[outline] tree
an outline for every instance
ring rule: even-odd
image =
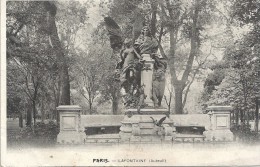
[[[44,21],[48,22],[47,26],[42,26],[50,37],[51,41],[52,49],[55,52],[57,65],[57,71],[53,71],[51,76],[53,84],[51,88],[55,101],[55,107],[54,112],[58,113],[56,109],[57,106],[63,104],[70,104],[70,82],[74,79],[69,70],[75,61],[75,57],[78,53],[77,52],[78,47],[83,45],[79,42],[81,38],[80,33],[82,34],[82,31],[86,31],[87,12],[86,3],[82,4],[76,1],[69,1],[65,2],[45,2],[45,7],[48,12],[47,17]]]
[[[113,54],[108,41],[108,37],[105,32],[106,32],[103,25],[99,25],[92,33],[91,38],[92,39],[89,43],[89,48],[85,51],[81,50],[78,55],[76,60],[75,66],[73,66],[73,74],[75,75],[74,82],[76,86],[79,93],[87,100],[89,108],[91,113],[93,113],[93,106],[95,99],[100,105],[108,101],[112,101],[112,113],[116,114],[118,111],[119,93],[120,89],[119,83],[115,79],[114,73],[116,62],[113,56]]]
[[[116,76],[115,68],[118,60],[110,47],[107,31],[102,23],[101,23],[92,34],[92,38],[96,40],[93,41],[96,46],[102,46],[96,52],[100,54],[95,54],[97,55],[101,54],[104,56],[102,57],[104,64],[103,62],[102,71],[101,70],[100,73],[102,75],[102,79],[100,81],[100,85],[99,90],[100,96],[98,100],[98,104],[102,104],[106,102],[110,102],[112,104],[111,107],[112,113],[115,115],[119,113],[119,103],[121,98],[120,87],[120,81],[116,79],[119,76]]]
[[[61,44],[58,34],[55,18],[57,12],[57,8],[54,2],[46,1],[45,3],[44,1],[45,8],[47,12],[47,19],[46,17],[48,27],[47,27],[46,31],[48,32],[51,42],[51,44],[56,54],[57,58],[57,63],[59,71],[59,82],[61,89],[60,104],[63,105],[69,105],[70,103],[70,85],[68,68],[69,68],[68,64],[67,59],[65,56],[64,50]]]
[[[28,2],[23,1],[19,2],[8,2],[7,5],[7,57],[8,65],[19,72],[10,73],[8,82],[12,83],[9,90],[17,89],[21,93],[22,97],[29,97],[26,101],[28,104],[31,100],[33,102],[29,106],[27,124],[31,126],[31,115],[36,119],[37,108],[41,108],[42,117],[49,112],[44,110],[56,110],[56,108],[61,102],[64,104],[69,104],[70,93],[68,75],[67,57],[65,55],[72,57],[75,52],[74,43],[77,30],[81,28],[87,17],[86,14],[86,8],[79,3],[75,2],[62,3],[58,3],[59,11],[56,7],[57,3],[53,3],[32,1]],[[59,43],[57,28],[55,22],[58,20],[59,27],[62,29],[59,34],[62,38],[63,43]],[[11,92],[9,98],[10,105],[13,102]],[[71,10],[65,11],[66,6]],[[71,29],[75,29],[76,30],[72,32]],[[53,18],[57,15],[56,20]],[[76,10],[80,8],[80,12]],[[63,93],[60,93],[62,89]],[[50,102],[45,104],[44,102]]]
[[[15,69],[16,68],[9,63],[7,65],[7,116],[13,115],[18,113],[20,114],[25,109],[22,103],[23,103],[22,96],[23,98],[24,94],[20,87],[18,85],[16,81],[15,83],[17,76],[21,75],[20,74],[20,71]],[[19,122],[23,121],[19,119]]]
[[[98,95],[99,85],[101,81],[102,77],[102,73],[100,76],[101,71],[99,67],[97,66],[102,66],[104,62],[102,62],[102,55],[98,55],[99,59],[94,59],[98,57],[94,57],[93,59],[92,55],[93,55],[97,56],[96,53],[90,51],[90,53],[88,54],[83,52],[79,58],[78,56],[77,62],[76,69],[75,69],[78,74],[77,78],[75,79],[76,81],[77,89],[80,94],[87,100],[89,107],[90,113],[93,113],[93,103],[96,98]]]
[[[40,2],[11,2],[7,4],[7,27],[9,27],[7,30],[7,56],[8,66],[15,70],[13,70],[8,73],[8,78],[11,77],[8,82],[17,84],[12,84],[12,87],[19,87],[19,91],[23,96],[21,97],[28,97],[28,100],[22,102],[30,104],[27,114],[27,126],[31,126],[32,122],[31,121],[33,116],[35,125],[36,119],[36,115],[37,113],[36,108],[41,87],[46,74],[46,69],[51,63],[48,62],[47,51],[49,46],[47,40],[44,35],[42,35],[40,28],[39,23],[42,18],[42,6]],[[12,98],[10,94],[8,95]]]
[[[242,40],[238,42],[234,45],[227,46],[222,62],[215,66],[213,73],[209,75],[205,83],[205,89],[204,99],[208,105],[217,105],[215,104],[224,105],[228,105],[232,104],[235,108],[235,110],[240,112],[240,116],[241,122],[245,122],[246,117],[249,122],[250,112],[254,110],[255,106],[254,99],[255,93],[254,93],[256,86],[255,84],[256,80],[256,72],[254,69],[257,62],[250,62],[250,60],[253,60],[255,56],[252,52],[252,48],[250,46],[248,42],[251,40],[251,36],[245,36]]]
[[[100,87],[101,98],[99,99],[99,103],[101,104],[107,101],[111,101],[112,103],[112,112],[115,116],[116,115],[119,113],[119,104],[121,96],[120,89],[120,82],[115,79],[116,75],[115,77],[114,69],[115,67],[113,62],[110,62],[110,64],[108,64],[108,69],[105,70],[105,74],[101,82],[101,89]]]
[[[139,1],[115,1],[111,6],[111,16],[116,18],[121,24],[124,30],[123,31],[128,37],[129,31],[134,28],[130,25],[134,23],[134,14],[138,11],[146,17],[152,31],[152,34],[157,38],[159,45],[159,49],[163,57],[167,58],[168,60],[171,76],[172,83],[174,87],[175,99],[175,113],[179,114],[183,113],[183,109],[186,101],[190,86],[199,72],[203,68],[208,56],[204,52],[204,57],[200,48],[202,44],[207,38],[203,37],[202,33],[206,24],[210,24],[212,14],[214,13],[210,10],[215,7],[214,1],[200,0],[195,0],[191,2],[165,0],[165,1],[148,0],[143,2]],[[201,60],[197,62],[196,60]]]

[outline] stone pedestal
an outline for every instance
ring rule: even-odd
[[[59,112],[60,118],[60,131],[57,137],[57,143],[64,144],[78,144],[83,143],[83,139],[85,134],[83,130],[81,129],[80,124],[81,126],[80,119],[80,115],[81,107],[74,105],[62,105],[56,108]]]
[[[153,121],[153,119],[158,121],[162,118],[165,117],[164,113],[168,111],[165,109],[141,109],[141,116],[140,114],[136,114],[136,109],[129,109],[126,111],[129,113],[125,115],[124,120],[120,123],[122,123],[122,125],[120,129],[120,133],[121,141],[126,142],[155,142],[166,141],[170,141],[172,140],[173,130],[173,121],[169,118],[168,117],[163,121],[162,126],[156,126]]]
[[[207,109],[210,121],[210,126],[208,127],[206,127],[206,131],[203,133],[205,136],[207,141],[233,141],[233,134],[230,130],[230,115],[232,108],[231,106],[211,106],[207,108]]]
[[[143,53],[142,58],[144,61],[144,66],[141,72],[141,85],[144,85],[144,94],[146,95],[146,99],[144,101],[147,105],[153,107],[154,105],[154,104],[151,98],[152,96],[152,80],[154,65],[154,61],[150,56],[149,54],[144,54]]]

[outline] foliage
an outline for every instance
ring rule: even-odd
[[[17,2],[11,1],[7,3],[7,19],[6,23],[7,29],[7,85],[8,108],[8,112],[12,112],[17,107],[28,110],[27,116],[31,116],[30,112],[33,111],[33,116],[41,113],[43,120],[46,114],[50,114],[52,119],[56,117],[55,113],[56,109],[60,102],[61,90],[61,84],[59,80],[60,73],[59,68],[59,62],[56,56],[57,50],[53,48],[53,44],[49,40],[49,33],[44,2],[32,1],[28,2],[22,1]],[[78,2],[69,1],[67,2],[55,2],[58,8],[56,20],[58,27],[58,32],[62,42],[62,46],[66,55],[65,59],[69,56],[70,62],[74,62],[72,56],[76,54],[74,45],[78,30],[83,28],[87,18],[86,10],[87,5],[83,5]],[[23,100],[20,104],[18,99],[22,97]],[[30,120],[27,125],[31,125]],[[45,112],[50,110],[50,113]]]
[[[209,40],[209,36],[205,30],[208,25],[212,24],[212,21],[217,20],[217,15],[215,9],[217,5],[216,1],[199,0],[189,1],[171,1],[167,0],[163,1],[154,0],[138,1],[120,1],[114,0],[110,5],[110,15],[117,21],[123,30],[126,37],[132,36],[131,32],[134,31],[134,24],[135,14],[139,12],[139,17],[146,17],[146,22],[159,43],[159,49],[162,56],[168,59],[168,64],[170,69],[172,85],[174,86],[175,91],[175,112],[182,113],[184,106],[186,102],[190,87],[196,77],[200,75],[206,64],[211,53],[208,54],[200,49],[202,45],[205,45]]]
[[[119,100],[119,95],[120,88],[119,84],[115,79],[115,67],[117,60],[113,56],[111,48],[110,48],[107,35],[103,25],[99,25],[91,34],[91,39],[92,40],[88,41],[89,45],[88,50],[78,49],[78,53],[75,57],[75,62],[71,69],[71,73],[74,75],[72,83],[73,88],[87,101],[89,109],[88,110],[90,114],[94,114],[93,107],[98,104],[103,104],[107,102],[112,103],[112,110],[115,115],[118,109],[118,104],[115,102]],[[85,37],[86,38],[82,38],[82,41],[86,41],[90,39]]]
[[[259,20],[258,13],[260,11],[255,9],[260,3],[256,1],[245,1],[235,0],[231,7],[231,12],[229,17],[233,17],[236,19],[233,24],[237,26],[237,21],[242,27],[246,24],[253,25],[248,33],[243,36],[235,41],[232,38],[227,46],[226,46],[223,59],[220,65],[215,66],[212,72],[208,77],[204,85],[204,92],[202,98],[204,100],[204,104],[209,105],[217,104],[222,105],[233,105],[236,111],[250,112],[255,110],[255,103],[254,101],[257,89],[257,68],[259,68],[259,62],[257,61],[259,58],[259,29],[257,22]]]
[[[256,81],[257,58],[260,52],[259,41],[260,28],[259,23],[259,2],[255,0],[249,0],[245,1],[237,0],[230,2],[223,0],[221,2],[205,0],[184,1],[152,0],[139,1],[135,0],[116,0],[112,1],[102,1],[99,7],[108,7],[110,16],[115,19],[122,29],[126,37],[132,36],[136,16],[145,17],[160,45],[159,50],[163,56],[168,58],[169,67],[175,92],[175,103],[176,111],[181,113],[187,98],[191,84],[196,80],[209,65],[208,57],[212,55],[211,49],[203,50],[203,46],[216,47],[215,51],[224,46],[224,55],[223,60],[212,67],[213,73],[209,74],[204,85],[205,89],[203,93],[203,103],[208,105],[213,104],[232,104],[237,108],[247,111],[253,110],[255,106],[253,101]],[[42,2],[36,1],[23,1],[19,2],[9,1],[7,5],[7,67],[8,113],[16,112],[20,109],[24,110],[28,107],[36,112],[53,111],[60,102],[61,88],[59,77],[59,68],[56,50],[52,48],[53,43],[49,43],[49,33],[46,29],[47,23],[46,10]],[[58,33],[62,48],[65,55],[65,61],[69,62],[69,75],[73,90],[85,97],[90,106],[110,102],[114,111],[120,100],[119,84],[114,78],[114,67],[118,60],[112,53],[108,43],[108,38],[102,22],[96,29],[89,23],[87,13],[90,3],[86,2],[65,1],[67,2],[54,2],[57,7],[56,21]],[[249,25],[249,32],[242,38],[233,41],[232,27]],[[224,40],[210,36],[209,31],[212,25],[217,25],[224,22]],[[230,11],[224,13],[218,8],[222,6],[226,9],[231,5]],[[72,101],[78,100],[84,103],[79,97],[73,97]]]
[[[251,131],[250,127],[251,126],[243,123],[242,125],[233,125],[231,128],[231,130],[237,140],[237,138],[241,141],[247,143],[252,143],[259,142],[260,138],[260,135],[258,133],[254,132]]]
[[[240,24],[257,23],[260,19],[260,9],[259,11],[260,6],[260,2],[257,0],[236,0],[233,5],[232,8],[232,16],[233,16],[238,20],[242,23]]]
[[[21,130],[19,134],[18,134],[14,137],[8,141],[8,144],[14,144],[14,143],[18,145],[25,145],[30,144],[28,145],[47,146],[52,145],[56,143],[57,136],[59,132],[58,126],[52,121],[50,121],[46,124],[42,122],[38,122],[34,127],[35,128],[27,127]]]
[[[37,113],[36,108],[37,104],[42,97],[46,95],[47,92],[43,90],[45,86],[43,83],[44,81],[48,80],[48,71],[51,71],[53,66],[53,59],[51,50],[49,44],[48,39],[41,28],[43,17],[43,13],[40,12],[44,10],[41,2],[8,2],[7,5],[7,52],[7,67],[8,71],[7,75],[8,95],[8,99],[10,99],[16,96],[21,97],[27,97],[23,99],[21,110],[26,106],[31,106],[32,109],[29,109],[27,116],[29,116],[27,120],[27,125],[31,126],[30,117],[31,110],[35,119]],[[13,103],[9,100],[8,105],[17,105],[18,108],[20,104],[10,104]],[[16,91],[14,96],[13,91]]]
[[[238,110],[247,111],[254,111],[255,107],[255,103],[254,101],[256,85],[255,86],[256,78],[256,72],[253,67],[253,64],[247,65],[247,60],[250,59],[251,54],[236,51],[232,51],[228,50],[231,51],[226,55],[225,60],[226,67],[221,69],[217,67],[213,72],[213,73],[209,75],[205,83],[204,95],[202,97],[204,101],[205,101],[207,105],[233,105],[238,112]],[[244,57],[241,59],[239,59],[238,56]]]

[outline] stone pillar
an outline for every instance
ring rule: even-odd
[[[210,124],[207,130],[203,133],[208,141],[233,141],[233,134],[230,130],[231,126],[231,121],[230,117],[232,109],[232,107],[230,106],[211,106],[207,108],[207,109],[210,121]]]
[[[80,107],[76,105],[60,105],[62,106],[58,106],[57,109],[58,110],[60,114],[60,131],[57,137],[57,143],[64,144],[78,144],[83,143],[84,136],[84,132],[81,128],[81,120],[80,115],[81,107]]]
[[[144,54],[142,55],[144,62],[144,66],[141,72],[141,85],[144,85],[144,92],[146,96],[146,99],[143,101],[150,106],[154,107],[154,104],[151,98],[152,96],[152,81],[154,65],[154,61],[149,54]]]

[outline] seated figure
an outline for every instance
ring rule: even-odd
[[[144,26],[141,31],[141,33],[137,40],[135,42],[135,46],[137,49],[140,55],[145,54],[149,54],[156,53],[158,48],[158,44],[157,40],[153,37],[152,38],[151,32],[148,26]]]

